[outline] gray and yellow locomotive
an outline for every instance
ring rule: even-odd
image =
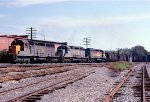
[[[21,63],[25,62],[26,63],[43,62],[65,62],[69,63],[74,62],[97,62],[106,61],[106,57],[104,52],[105,51],[101,50],[90,48],[85,49],[85,48],[77,46],[71,46],[67,45],[67,42],[55,42],[45,41],[37,40],[21,39],[17,39],[12,42],[10,47],[9,48],[9,54],[14,57],[11,58],[13,62],[17,62]]]
[[[23,40],[17,39],[12,42],[10,47],[9,48],[9,54],[13,56],[13,60],[12,61],[16,62],[20,62],[20,63],[24,62],[28,63],[29,62],[57,62],[58,58],[55,54],[57,47],[61,45],[67,45],[67,43],[65,42],[59,43],[61,42],[51,42],[47,41],[35,40]]]

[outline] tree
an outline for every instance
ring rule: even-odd
[[[135,46],[131,48],[132,56],[133,60],[136,61],[144,61],[146,57],[147,53],[147,49],[146,51],[145,48],[143,46],[139,45],[137,46]],[[145,58],[144,59],[144,57],[145,57]]]
[[[131,48],[132,54],[143,56],[145,56],[147,52],[143,46],[139,45],[137,46],[135,46]]]

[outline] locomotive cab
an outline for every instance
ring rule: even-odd
[[[15,55],[17,55],[21,52],[19,51],[24,51],[24,45],[23,41],[19,40],[16,40],[12,42],[11,45],[10,47],[9,45],[9,53]]]
[[[99,49],[87,48],[85,51],[85,53],[86,51],[85,56],[89,58],[89,62],[106,62],[106,57],[104,51]]]
[[[58,47],[57,50],[56,55],[60,57],[71,57],[70,47],[68,46],[62,45]]]
[[[21,48],[20,45],[11,45],[13,46],[9,46],[9,53],[13,54],[14,55],[18,55],[21,49],[19,48]]]
[[[18,39],[14,40],[11,44],[11,46],[9,46],[9,54],[13,56],[13,60],[15,63],[18,62],[23,63],[21,62],[26,62],[26,63],[30,62],[30,58],[28,58],[25,56],[23,55],[25,55],[25,51],[27,51],[27,47],[25,46],[28,46],[28,43],[23,41],[24,40],[19,40]]]
[[[68,62],[68,58],[71,57],[70,54],[70,50],[69,46],[62,45],[57,48],[56,56],[60,57],[59,58],[59,62]],[[67,59],[66,60],[66,58],[67,58]],[[69,62],[70,62],[70,61],[69,60]]]

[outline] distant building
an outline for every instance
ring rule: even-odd
[[[5,50],[9,51],[8,50],[10,45],[11,47],[11,43],[16,39],[21,39],[19,40],[23,39],[26,40],[30,40],[28,37],[28,35],[0,35],[0,51]],[[67,45],[67,42],[56,42],[50,41],[36,40],[32,40],[33,42],[38,43],[50,43],[54,44],[55,50],[56,51],[59,46],[62,45]]]
[[[0,51],[3,50],[7,50],[8,52],[9,47],[11,44],[13,40],[18,39],[28,39],[28,35],[0,35]]]

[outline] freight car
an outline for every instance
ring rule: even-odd
[[[19,63],[25,62],[27,63],[32,62],[30,63],[35,62],[57,62],[59,57],[55,56],[56,50],[57,48],[55,47],[62,45],[67,45],[67,43],[66,42],[62,43],[54,42],[45,41],[37,40],[23,40],[17,39],[12,42],[10,47],[9,48],[9,54],[14,57],[11,57],[11,58],[13,62],[21,62]]]
[[[135,55],[133,56],[132,57],[133,61],[136,62],[147,62],[145,61],[149,59],[149,57],[148,55],[146,59],[146,56],[142,55],[144,56],[140,55],[137,55],[139,56]]]
[[[124,54],[118,54],[117,52],[113,51],[106,51],[105,53],[107,61],[111,62],[116,61],[129,61],[129,59],[130,55]]]
[[[119,60],[122,61],[129,61],[129,58],[130,56],[126,54],[119,54],[119,58],[120,56]]]
[[[118,60],[117,55],[117,53],[113,51],[108,51],[104,54],[106,54],[107,61],[111,62],[116,61]]]

